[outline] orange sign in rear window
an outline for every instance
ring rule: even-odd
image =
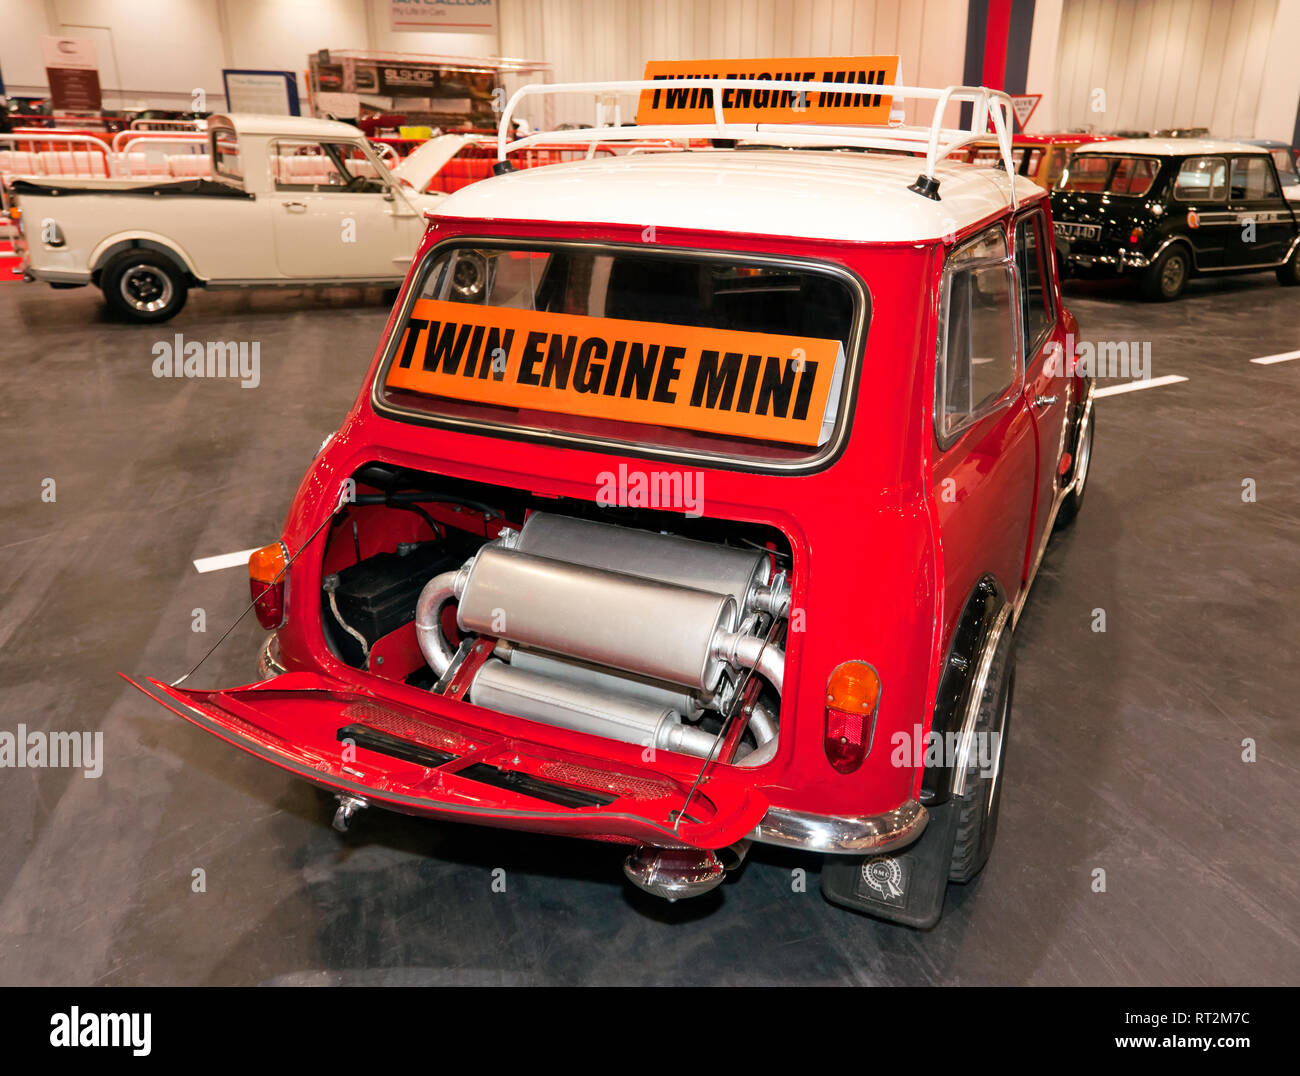
[[[869,56],[863,57],[677,61],[653,61],[646,64],[644,79],[698,79],[717,78],[838,83],[844,87],[842,92],[801,92],[797,90],[729,87],[722,90],[721,103],[727,123],[888,124],[892,97],[878,90],[896,83],[899,56]],[[642,90],[635,121],[638,125],[715,123],[713,92],[708,86]]]
[[[838,340],[706,328],[420,299],[413,305],[384,380],[389,388],[474,402],[807,445],[819,444],[831,387],[843,350]]]

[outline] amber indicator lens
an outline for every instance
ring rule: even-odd
[[[288,561],[287,551],[282,542],[275,542],[255,551],[249,558],[250,597],[254,600],[254,610],[259,622],[265,629],[273,629],[282,626],[286,618],[287,565]]]
[[[838,665],[828,679],[826,692],[824,749],[831,766],[841,773],[850,773],[857,769],[865,758],[870,743],[881,692],[880,678],[875,668],[865,661],[851,660]]]

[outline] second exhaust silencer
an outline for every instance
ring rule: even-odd
[[[737,602],[731,597],[486,545],[477,555],[459,598],[458,622],[462,631],[491,635],[536,648],[711,693],[724,670],[724,662],[714,654],[714,639],[731,630],[737,619]]]
[[[491,659],[481,667],[471,685],[469,699],[475,704],[565,728],[636,744],[703,757],[709,755],[716,745],[716,737],[705,731],[683,723],[678,712],[652,702],[610,695],[594,685],[565,682]]]
[[[769,559],[765,552],[737,549],[708,542],[537,511],[526,520],[519,535],[518,550],[531,554],[586,564],[592,567],[631,574],[680,586],[733,596],[745,612],[759,588],[770,581]]]

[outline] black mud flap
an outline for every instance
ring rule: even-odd
[[[899,853],[857,857],[834,855],[826,857],[821,872],[821,891],[827,901],[892,922],[923,929],[933,927],[941,917],[956,833],[960,803],[951,801],[929,808],[930,819],[923,834],[915,843]]]

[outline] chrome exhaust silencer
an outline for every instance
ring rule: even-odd
[[[558,726],[652,748],[705,757],[714,751],[716,736],[682,722],[681,714],[661,703],[611,694],[596,685],[566,682],[523,668],[518,668],[491,659],[479,669],[469,689],[469,700],[474,704]]]
[[[458,576],[452,586],[459,600],[457,616],[461,631],[495,636],[531,647],[711,694],[726,666],[715,653],[714,642],[739,627],[737,602],[731,597],[617,572],[570,563],[488,545],[480,550],[463,578]]]
[[[516,546],[521,552],[610,571],[629,574],[670,584],[734,597],[742,612],[755,607],[760,591],[771,581],[768,555],[763,551],[738,549],[707,542],[537,511],[525,521]]]
[[[624,862],[624,873],[633,884],[649,894],[673,902],[709,892],[721,883],[729,870],[737,869],[742,863],[750,845],[750,840],[744,840],[719,852],[697,849],[673,849],[644,845],[638,847]]]

